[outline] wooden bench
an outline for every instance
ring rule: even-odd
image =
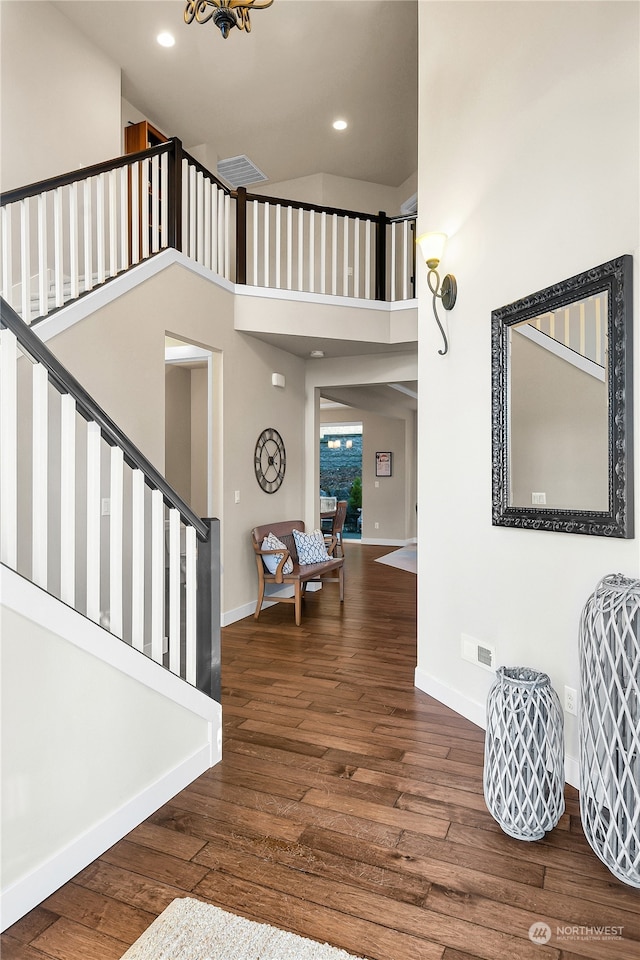
[[[294,596],[283,597],[270,595],[266,599],[276,602],[295,603],[295,622],[298,627],[301,622],[301,602],[308,582],[336,582],[339,586],[340,602],[344,602],[344,558],[331,556],[336,544],[336,538],[332,538],[326,545],[330,559],[321,563],[300,564],[293,534],[293,529],[305,533],[305,524],[300,520],[284,521],[256,527],[251,532],[252,543],[255,554],[258,574],[258,597],[254,618],[258,620],[262,607],[266,584],[292,585],[294,589]],[[285,545],[286,549],[262,550],[263,539],[271,533]],[[274,573],[270,572],[265,565],[263,556],[283,553]],[[288,558],[293,562],[293,572],[285,574],[283,569]]]

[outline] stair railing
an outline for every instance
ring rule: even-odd
[[[147,459],[7,303],[0,298],[0,561],[13,569],[216,700],[220,701],[220,649],[219,520],[198,518]]]
[[[246,193],[243,188],[232,191],[185,151],[177,138],[148,149],[0,195],[0,294],[27,323],[38,320],[170,246],[227,280],[241,284],[310,293],[385,301],[407,300],[415,297],[415,217],[388,218],[383,210],[376,215]]]

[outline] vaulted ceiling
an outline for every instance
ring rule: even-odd
[[[271,7],[251,13],[251,34],[233,29],[226,41],[212,22],[184,24],[184,0],[55,0],[55,7],[122,68],[122,96],[169,135],[180,137],[187,148],[209,143],[219,158],[247,154],[273,183],[322,172],[397,187],[417,170],[417,0],[274,0]],[[170,50],[159,46],[155,38],[162,31],[171,31],[177,43]],[[331,123],[340,116],[350,124],[346,131],[334,132]]]
[[[213,24],[184,23],[185,0],[52,0],[57,9],[122,69],[122,96],[168,135],[179,137],[187,149],[206,144],[210,157],[221,158],[247,154],[273,183],[323,173],[397,187],[417,170],[417,0],[274,0],[271,7],[251,13],[251,33],[233,29],[226,41]],[[406,394],[382,385],[369,387],[372,410],[393,399],[415,408],[414,383]],[[356,405],[366,402],[363,389],[344,385],[339,400]],[[277,343],[304,357],[310,348],[327,345]],[[172,33],[176,42],[172,48],[162,48],[155,38],[164,30]],[[343,342],[341,355],[356,355],[363,350],[363,344]],[[331,125],[337,117],[349,122],[346,131],[336,132]]]

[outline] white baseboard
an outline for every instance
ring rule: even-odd
[[[257,598],[249,602],[231,610],[222,612],[221,617],[221,626],[227,626],[254,614],[256,607]],[[265,596],[262,607],[262,611],[273,605],[278,601],[269,599],[272,597],[293,597],[293,587],[286,585],[273,590]],[[306,588],[309,593],[322,589],[322,583],[309,583]]]
[[[454,688],[436,679],[421,668],[417,667],[414,676],[414,680],[416,687],[452,709],[481,728],[486,729],[486,706],[467,697]]]
[[[486,705],[473,700],[454,688],[433,677],[421,668],[416,668],[414,678],[415,686],[421,690],[452,709],[481,728],[486,729]],[[577,759],[565,754],[565,781],[578,789],[580,783],[579,764]]]
[[[415,542],[415,540],[399,539],[393,538],[389,539],[385,538],[380,538],[362,537],[360,542],[365,545],[388,546],[403,547],[407,546]],[[348,540],[345,542],[352,542]]]
[[[0,932],[5,930],[49,896],[83,869],[208,769],[211,765],[211,752],[208,744],[128,802],[90,830],[70,843],[65,848],[5,890],[0,895]]]

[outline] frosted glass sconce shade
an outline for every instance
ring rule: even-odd
[[[416,241],[420,247],[424,259],[428,267],[432,269],[437,267],[442,258],[447,238],[446,234],[442,233],[432,232],[430,233],[425,233],[418,237]]]

